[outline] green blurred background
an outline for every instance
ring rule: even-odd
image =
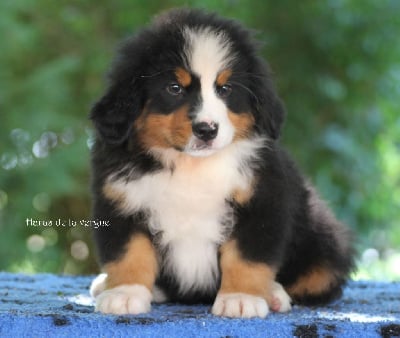
[[[89,154],[93,133],[87,115],[91,105],[101,94],[104,88],[104,77],[118,42],[148,22],[154,14],[169,8],[183,5],[206,8],[239,20],[257,31],[257,37],[263,43],[262,52],[270,63],[279,92],[286,104],[288,116],[282,141],[340,218],[356,231],[359,256],[359,269],[353,278],[400,279],[400,1],[382,0],[259,1],[254,0],[198,1],[113,0],[105,1],[1,0],[0,8],[0,270],[24,272],[48,272],[82,274],[97,272],[97,267],[89,228],[78,222],[90,219],[89,172]]]

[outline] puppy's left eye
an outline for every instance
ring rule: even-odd
[[[232,92],[232,88],[231,85],[227,84],[225,84],[221,86],[217,86],[216,89],[217,94],[220,98],[224,98],[228,97],[231,93]]]
[[[177,96],[182,94],[184,90],[182,86],[176,83],[172,83],[167,86],[166,89],[169,94],[173,96]]]

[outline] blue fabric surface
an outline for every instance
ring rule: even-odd
[[[135,316],[102,315],[94,312],[93,301],[89,298],[88,289],[93,277],[58,276],[47,274],[29,275],[0,273],[0,337],[153,337],[294,337],[400,337],[400,283],[351,282],[345,290],[343,298],[327,306],[308,308],[294,305],[292,312],[285,314],[271,313],[264,319],[232,319],[215,317],[209,313],[210,307],[205,305],[189,306],[175,304],[153,305],[151,313]]]

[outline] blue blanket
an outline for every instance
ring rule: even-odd
[[[72,276],[59,276],[48,274],[29,275],[0,273],[0,337],[158,337],[284,337],[400,337],[400,283],[351,282],[345,290],[343,298],[327,306],[308,308],[294,305],[292,312],[285,314],[271,313],[264,319],[235,319],[221,318],[210,315],[210,305],[187,306],[176,304],[153,305],[151,313],[136,316],[128,315],[120,316],[95,313],[92,300],[88,294],[88,290],[92,277]]]

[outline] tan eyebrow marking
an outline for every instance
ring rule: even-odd
[[[192,78],[189,72],[184,69],[180,67],[178,67],[177,69],[176,67],[175,73],[177,80],[183,87],[187,87],[191,84],[192,80]]]

